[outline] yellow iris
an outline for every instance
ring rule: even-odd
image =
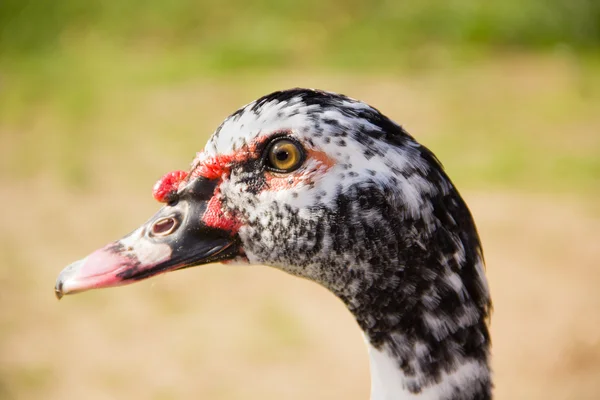
[[[303,155],[301,150],[296,142],[286,139],[281,139],[272,145],[268,155],[270,164],[277,169],[285,172],[289,172],[299,167],[303,160]]]

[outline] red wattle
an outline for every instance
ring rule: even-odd
[[[238,232],[241,226],[241,222],[236,218],[232,216],[225,216],[222,210],[222,204],[217,194],[210,199],[205,212],[202,218],[204,223],[208,226],[224,230],[230,232],[232,235]]]
[[[159,180],[156,183],[153,188],[153,195],[156,200],[162,203],[168,203],[177,191],[180,183],[187,178],[188,173],[184,171],[179,170],[177,171],[173,171],[166,174]]]

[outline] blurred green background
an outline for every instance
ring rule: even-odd
[[[0,234],[0,399],[63,399],[298,398],[368,398],[367,362],[360,333],[343,307],[324,290],[264,268],[234,269],[219,266],[194,269],[122,289],[83,295],[55,304],[50,286],[61,267],[134,228],[158,207],[149,196],[154,181],[168,170],[185,169],[218,124],[235,109],[272,90],[301,86],[336,91],[366,101],[394,119],[437,154],[471,206],[483,237],[496,310],[493,320],[497,396],[502,399],[598,399],[600,356],[599,232],[600,156],[600,2],[595,0],[295,1],[89,0],[0,0],[0,196],[5,213]]]
[[[597,185],[600,163],[597,142],[580,153],[565,152],[562,143],[549,144],[531,131],[533,141],[516,133],[514,125],[522,114],[543,114],[551,126],[596,115],[600,65],[600,3],[593,0],[514,0],[487,2],[472,0],[438,1],[222,1],[35,1],[3,0],[0,4],[0,119],[12,132],[32,122],[32,110],[53,114],[53,129],[46,129],[46,140],[59,143],[51,168],[71,183],[84,184],[91,178],[80,147],[93,144],[89,128],[107,107],[135,107],[139,95],[145,97],[147,90],[195,82],[233,82],[241,102],[230,102],[234,108],[275,87],[267,84],[274,75],[302,75],[306,79],[289,80],[289,86],[311,84],[310,76],[351,76],[348,80],[380,78],[383,83],[401,77],[416,84],[423,81],[428,90],[439,90],[452,106],[470,108],[477,93],[460,92],[462,88],[491,92],[486,100],[513,104],[489,104],[476,110],[481,117],[477,135],[484,131],[499,145],[473,150],[473,121],[461,121],[460,109],[432,139],[431,145],[451,157],[457,149],[485,151],[487,161],[472,165],[460,155],[455,172],[478,183],[504,182],[545,187],[552,186],[583,190]],[[515,93],[504,93],[509,88],[483,76],[478,83],[473,75],[482,66],[498,70],[499,79],[510,79],[514,68],[531,68],[532,79],[559,80],[557,87],[548,80],[549,97],[534,105],[527,87],[513,87]],[[36,135],[22,134],[13,152],[2,161],[4,167],[28,174],[48,172],[48,165],[33,165],[48,150]],[[198,126],[187,125],[187,132],[198,131]],[[213,123],[230,111],[225,110]],[[23,156],[30,160],[24,167]],[[375,104],[383,109],[389,104]]]

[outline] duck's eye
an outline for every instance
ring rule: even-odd
[[[276,172],[290,172],[300,167],[300,166],[304,160],[304,151],[298,143],[289,139],[279,139],[272,143],[268,150],[267,162],[267,166]]]

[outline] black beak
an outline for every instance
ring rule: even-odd
[[[232,259],[238,255],[240,250],[239,241],[236,233],[207,226],[203,221],[207,206],[215,191],[218,181],[201,177],[193,179],[180,191],[172,202],[162,208],[147,222],[130,234],[96,251],[84,258],[68,266],[60,273],[56,282],[55,293],[59,299],[64,295],[92,289],[125,285],[166,272],[193,266]]]

